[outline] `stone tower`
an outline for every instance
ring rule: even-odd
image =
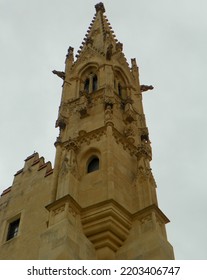
[[[58,118],[56,124],[60,128],[60,133],[55,144],[56,148],[56,155],[53,178],[53,202],[47,206],[49,213],[48,228],[42,236],[42,242],[40,258],[91,259],[174,259],[173,250],[167,239],[165,225],[169,220],[158,207],[156,192],[156,184],[151,171],[150,164],[152,157],[149,136],[142,104],[142,91],[152,88],[147,86],[140,86],[138,68],[135,59],[131,59],[131,68],[128,64],[123,52],[123,45],[117,40],[105,14],[105,9],[103,3],[95,5],[96,12],[75,60],[72,47],[69,48],[65,63],[65,72],[52,71],[63,79],[63,86],[62,95]],[[57,251],[54,245],[58,238],[61,243]]]
[[[4,191],[0,199],[0,259],[135,259],[174,259],[173,250],[167,239],[165,225],[169,220],[158,207],[156,192],[156,185],[150,166],[152,156],[148,130],[146,124],[142,101],[142,92],[153,87],[140,85],[138,67],[135,59],[131,59],[131,67],[127,62],[123,52],[123,45],[116,39],[113,31],[105,15],[105,9],[103,3],[95,5],[96,12],[75,60],[73,48],[69,47],[65,62],[65,72],[55,71],[52,72],[63,79],[62,96],[56,125],[59,129],[59,135],[55,144],[56,152],[54,168],[36,153],[26,158],[24,167],[15,174],[13,185]]]

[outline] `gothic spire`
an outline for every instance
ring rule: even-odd
[[[84,54],[84,52],[87,48],[91,48],[92,49],[101,55],[106,57],[107,60],[110,60],[113,53],[119,50],[122,50],[122,44],[118,42],[116,38],[113,30],[105,14],[104,15],[105,11],[104,4],[101,2],[95,5],[96,12],[89,27],[81,45],[77,55],[76,54],[77,59]]]

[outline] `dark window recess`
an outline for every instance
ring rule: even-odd
[[[118,94],[121,98],[122,96],[122,88],[120,84],[118,84]]]
[[[145,135],[141,135],[141,141],[145,143],[148,143],[149,141],[149,137],[146,133]]]
[[[21,219],[18,219],[14,221],[9,224],[8,232],[7,236],[7,240],[9,240],[15,237],[16,236],[17,236],[19,228],[20,220]]]
[[[86,79],[84,86],[84,90],[88,93],[89,93],[89,86],[90,82],[89,79]]]
[[[98,79],[97,81],[97,77],[96,74],[93,78],[93,91],[96,91],[97,89],[97,85]]]
[[[99,160],[96,156],[96,158],[94,158],[89,162],[87,170],[87,173],[90,173],[94,171],[99,170]]]

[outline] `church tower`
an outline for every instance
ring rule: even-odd
[[[138,67],[134,58],[129,66],[123,52],[123,45],[117,40],[106,16],[103,3],[95,5],[96,12],[78,53],[74,60],[73,47],[69,47],[65,62],[65,72],[52,71],[63,79],[62,96],[56,125],[60,131],[55,144],[56,154],[52,185],[52,202],[46,206],[49,218],[47,228],[41,235],[41,244],[39,254],[39,259],[174,259],[173,250],[167,239],[165,224],[170,222],[159,208],[156,195],[156,184],[150,166],[152,155],[148,129],[146,124],[142,101],[142,92],[153,87],[140,85]]]

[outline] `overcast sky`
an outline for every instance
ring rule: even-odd
[[[154,90],[144,93],[144,106],[153,152],[152,168],[157,185],[159,206],[172,222],[167,225],[168,239],[174,247],[176,259],[207,259],[207,202],[206,164],[207,122],[206,112],[207,94],[206,84],[207,66],[207,0],[131,0],[127,1],[113,0],[104,1],[106,13],[118,40],[124,44],[124,52],[129,62],[131,58],[136,57],[139,67],[141,84],[154,85]],[[54,69],[63,71],[65,57],[68,47],[73,46],[77,52],[95,12],[94,5],[100,1],[86,0],[17,0],[0,0],[0,127],[1,131],[0,146],[0,192],[12,184],[14,173],[23,167],[25,158],[36,151],[48,161],[54,162],[55,149],[53,144],[58,136],[58,130],[54,127],[57,116],[61,93],[61,80],[50,72]]]

